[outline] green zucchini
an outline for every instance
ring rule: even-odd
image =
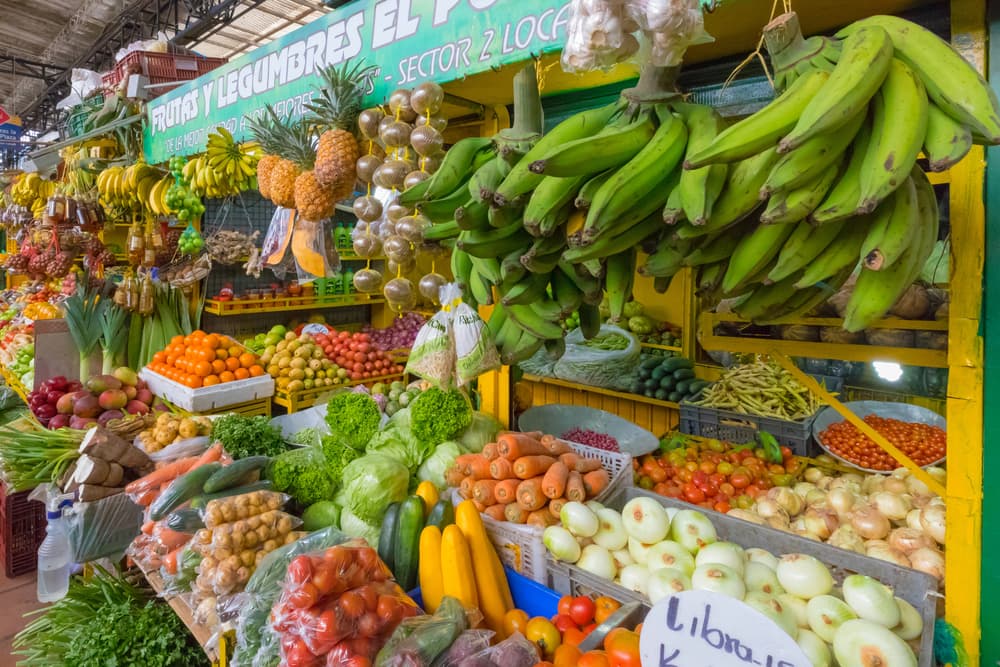
[[[394,566],[393,571],[396,580],[405,592],[411,590],[417,585],[420,534],[424,526],[424,507],[422,499],[418,496],[410,496],[400,505],[393,545],[393,556]]]
[[[184,509],[176,509],[167,516],[166,522],[167,527],[178,532],[193,533],[205,527],[200,510],[190,508]]]
[[[192,498],[200,494],[206,481],[217,471],[223,467],[217,462],[212,462],[199,467],[174,480],[150,506],[150,520],[157,521],[162,519],[173,510]]]
[[[250,493],[256,491],[273,489],[271,480],[262,480],[253,483],[237,487],[232,487],[223,491],[210,494],[201,494],[195,497],[191,501],[191,507],[197,509],[202,509],[212,500]]]
[[[673,376],[676,380],[685,380],[694,378],[694,371],[688,368],[682,368],[674,371]]]
[[[258,473],[271,461],[270,457],[264,456],[252,456],[238,460],[214,473],[205,483],[203,489],[204,493],[214,493],[245,483],[256,481],[255,479],[248,479],[251,474]]]
[[[674,387],[675,381],[672,375],[667,375],[661,379],[659,384],[659,388],[664,389],[670,390]]]
[[[665,376],[667,372],[664,368],[660,367],[653,369],[651,375],[651,379],[659,380]]]
[[[675,391],[683,396],[687,396],[689,392],[690,380],[681,380],[676,383],[675,387]]]
[[[454,507],[451,501],[447,499],[441,499],[432,507],[426,519],[426,525],[432,525],[437,527],[442,530],[448,525],[453,524],[455,520]]]
[[[662,388],[654,392],[654,397],[658,400],[666,400],[670,393],[668,389]]]
[[[660,380],[655,378],[650,379],[645,381],[644,385],[646,390],[653,391],[659,387]]]
[[[383,518],[378,544],[377,551],[380,557],[390,570],[395,572],[394,565],[394,543],[401,502],[395,502],[389,505]]]
[[[673,357],[666,360],[662,363],[662,367],[669,372],[673,372],[680,369],[693,367],[691,361],[683,357]]]
[[[640,365],[640,369],[651,370],[659,366],[661,362],[659,358],[652,357],[644,360]]]
[[[671,402],[676,403],[680,401],[684,396],[675,390],[674,392],[670,393],[667,400]]]
[[[691,397],[695,396],[711,383],[707,381],[699,379],[694,379],[689,385],[688,390]]]

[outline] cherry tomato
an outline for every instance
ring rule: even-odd
[[[288,667],[311,667],[318,664],[318,659],[301,639],[296,639],[285,652],[284,661]]]
[[[366,611],[366,607],[365,602],[361,595],[354,591],[347,591],[340,596],[337,603],[342,616],[346,619],[359,619]]]
[[[557,614],[569,615],[573,600],[573,596],[569,595],[565,595],[560,598],[557,605]]]
[[[318,648],[326,645],[326,649],[319,652],[324,653],[329,652],[340,638],[340,631],[337,618],[335,612],[331,610],[325,610],[320,614],[315,623],[314,628],[314,642]]]
[[[704,492],[693,483],[688,483],[683,488],[683,497],[686,501],[697,504],[703,502],[706,497]]]
[[[289,602],[295,607],[301,609],[306,609],[315,605],[320,598],[320,594],[316,586],[311,583],[307,582],[295,587],[289,597]]]
[[[374,612],[367,612],[358,620],[358,633],[364,637],[378,637],[383,627],[383,624],[378,615]]]
[[[594,621],[599,624],[604,622],[607,618],[620,608],[621,604],[618,601],[606,596],[599,596],[594,601],[595,606],[594,617]]]
[[[306,583],[309,580],[313,573],[312,563],[308,555],[300,555],[293,559],[289,565],[287,577],[289,582],[300,584]]]
[[[592,622],[595,616],[596,606],[593,600],[586,596],[578,596],[573,599],[570,611],[570,618],[579,626],[584,626]]]
[[[567,629],[577,627],[577,625],[569,614],[558,614],[552,618],[552,623],[561,633],[566,631]]]
[[[326,564],[321,562],[315,569],[312,576],[311,582],[318,590],[321,596],[331,595],[338,584],[338,577],[331,567]]]
[[[515,632],[525,634],[527,625],[529,620],[527,613],[519,609],[511,609],[503,616],[503,628],[507,637]],[[572,599],[572,596],[563,596],[566,598]]]

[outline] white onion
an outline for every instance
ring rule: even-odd
[[[921,530],[917,530],[908,527],[894,528],[890,533],[887,540],[889,546],[907,555],[913,551],[922,547],[927,547],[932,548],[936,546],[932,538],[924,534]]]
[[[679,543],[692,553],[696,553],[700,548],[717,541],[717,534],[714,526],[708,518],[700,512],[685,509],[677,512],[670,526],[671,539]]]
[[[832,590],[834,582],[829,570],[824,564],[814,557],[803,554],[791,554],[782,556],[776,570],[778,581],[788,593],[807,600],[817,596],[827,594]]]
[[[646,595],[648,588],[649,572],[646,567],[640,564],[631,564],[622,569],[619,573],[619,581],[620,585],[627,589]]]
[[[743,575],[746,561],[743,548],[735,543],[720,541],[707,545],[699,550],[695,558],[696,567],[714,563],[728,566],[739,575]]]
[[[741,600],[745,597],[746,591],[745,585],[741,577],[729,567],[719,564],[711,564],[696,568],[691,578],[693,590],[706,590],[714,592]]]
[[[842,489],[847,490],[856,495],[862,495],[862,486],[863,480],[855,475],[845,474],[832,480],[829,487],[830,490],[837,489]]]
[[[744,574],[744,579],[746,586],[749,591],[760,591],[772,595],[779,595],[785,592],[778,581],[774,570],[770,569],[767,565],[759,562],[751,561],[746,564]]]
[[[647,594],[653,604],[665,597],[691,589],[691,578],[682,571],[671,568],[661,568],[650,572],[649,577]]]
[[[921,510],[920,519],[921,525],[925,533],[931,537],[939,544],[943,545],[945,542],[945,509],[943,505],[931,504]]]
[[[794,613],[774,597],[761,591],[750,591],[745,595],[744,602],[772,620],[784,631],[794,639],[798,636],[798,627]]]
[[[863,539],[881,539],[887,536],[891,528],[890,522],[884,515],[871,505],[862,505],[854,508],[851,514],[850,520],[853,528]]]
[[[947,479],[947,472],[945,469],[938,466],[930,466],[924,469],[931,477],[933,479],[942,485],[946,485]]]
[[[777,568],[778,560],[771,552],[761,548],[749,548],[743,552],[748,563],[753,562],[757,562],[765,565],[773,571]]]
[[[776,517],[783,517],[786,521],[790,518],[788,512],[774,499],[765,497],[757,500],[754,506],[753,511],[761,517],[765,519]]]
[[[810,482],[799,482],[792,487],[794,492],[798,495],[804,499],[808,494],[811,490],[817,490],[816,485]]]
[[[628,536],[624,528],[622,517],[617,511],[609,508],[602,508],[595,511],[599,522],[599,530],[591,537],[595,543],[611,551],[615,551],[626,547],[628,540]]]
[[[692,574],[696,566],[695,558],[683,546],[676,542],[666,540],[649,548],[646,553],[646,566],[651,572],[660,569],[667,568],[679,570],[688,576]]]
[[[630,536],[627,543],[628,547],[628,551],[634,562],[641,564],[646,564],[649,550],[653,545],[645,544]]]
[[[574,535],[580,537],[591,537],[597,533],[600,523],[596,514],[581,502],[571,501],[564,504],[560,512],[560,519],[564,528]]]
[[[922,509],[932,504],[936,496],[921,494],[911,495],[911,504],[913,508]]]
[[[903,521],[911,508],[910,498],[905,495],[900,495],[886,491],[882,491],[871,495],[868,499],[881,514],[891,521]]]
[[[613,559],[610,553],[605,549],[595,544],[591,544],[583,548],[582,553],[576,564],[576,566],[599,577],[610,580],[614,580],[617,570]]]
[[[908,641],[919,638],[923,630],[923,620],[919,612],[907,601],[897,597],[895,601],[900,611],[900,624],[891,629],[895,634],[901,638]]]
[[[864,554],[870,557],[893,563],[902,567],[911,567],[910,562],[906,554],[896,549],[881,541],[872,541],[876,544],[867,544]]]
[[[854,574],[845,578],[842,587],[845,602],[855,611],[860,618],[877,623],[887,628],[892,628],[900,623],[900,613],[899,608],[896,604],[891,589],[872,577]]]
[[[606,508],[603,504],[595,500],[589,500],[584,503],[588,508],[596,514],[600,510]]]
[[[803,477],[808,483],[818,484],[826,475],[820,468],[810,467],[803,472]]]
[[[861,485],[861,490],[863,493],[868,495],[879,492],[882,490],[885,478],[880,475],[870,475],[865,478]]]
[[[765,498],[773,501],[779,505],[789,516],[795,516],[801,513],[805,506],[804,500],[788,487],[777,486],[768,490]]]
[[[843,601],[830,595],[821,595],[810,600],[807,604],[807,616],[810,629],[823,640],[827,642],[832,642],[838,628],[845,622],[858,617],[855,611]]]
[[[905,481],[907,492],[913,495],[927,496],[932,494],[929,488],[922,480],[914,476],[908,476]]]
[[[827,643],[810,630],[804,629],[800,629],[796,640],[800,648],[809,660],[812,667],[830,667],[832,659],[832,655]]]
[[[759,525],[763,525],[766,523],[764,518],[751,511],[738,508],[733,508],[727,512],[727,516],[730,516],[745,521]]]
[[[768,518],[765,522],[769,527],[788,532],[791,530],[790,526],[790,522],[787,516],[783,515]]]
[[[812,489],[803,497],[807,506],[828,507],[828,492],[818,489]]]
[[[823,540],[827,539],[839,526],[840,522],[835,513],[831,510],[813,507],[809,507],[805,512],[803,516],[807,531],[813,533]]]
[[[865,554],[865,549],[863,539],[856,533],[851,525],[847,524],[843,524],[836,529],[831,535],[828,541],[830,545],[858,553]]]
[[[622,520],[626,533],[646,544],[654,544],[663,540],[670,531],[671,521],[661,504],[652,498],[638,497],[627,502],[622,511]]]
[[[883,492],[899,495],[909,494],[909,490],[905,479],[894,476],[890,476],[884,480],[881,490]]]
[[[855,503],[856,497],[851,493],[844,489],[835,489],[828,492],[827,497],[827,503],[837,514],[841,521],[847,520],[849,514]]]
[[[860,619],[845,622],[837,632],[833,642],[833,652],[840,667],[870,667],[874,666],[897,667],[918,667],[917,659],[911,648],[900,638],[887,629],[875,623]]]
[[[567,530],[560,526],[553,525],[546,528],[543,533],[543,542],[545,546],[555,559],[566,562],[573,563],[577,562],[581,555],[581,548],[579,544],[572,534]]]
[[[944,575],[945,562],[943,553],[939,550],[935,548],[921,547],[909,554],[910,566],[915,569],[930,575],[942,582]]]
[[[630,553],[627,549],[620,549],[611,553],[616,566],[619,570],[622,568],[635,562]]]
[[[786,593],[782,593],[777,596],[780,602],[788,608],[792,612],[796,619],[796,623],[800,629],[804,629],[809,628],[807,609],[807,603],[806,601]]]
[[[923,527],[921,521],[921,509],[913,509],[907,514],[906,521],[907,527],[923,532]]]

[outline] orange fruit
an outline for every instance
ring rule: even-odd
[[[195,374],[203,378],[209,376],[212,372],[212,366],[209,362],[205,361],[200,361],[195,364]]]
[[[240,365],[244,368],[249,368],[256,363],[256,359],[255,355],[249,352],[245,352],[239,355],[239,361]]]
[[[240,367],[233,371],[234,375],[237,380],[242,380],[249,379],[250,375],[249,371],[245,368]]]
[[[243,348],[237,345],[233,344],[228,347],[228,352],[230,357],[234,357],[239,358],[243,352]]]
[[[203,386],[211,386],[219,384],[220,380],[219,375],[211,374],[203,378]]]
[[[186,336],[181,335],[177,335],[173,337],[172,337],[170,341],[171,344],[183,344],[185,337]]]
[[[224,361],[219,359],[215,359],[211,361],[211,365],[214,373],[218,374],[228,369]]]
[[[228,370],[233,371],[241,367],[240,362],[238,357],[233,356],[229,356],[225,361]]]
[[[195,375],[186,375],[184,382],[185,386],[192,388],[198,388],[202,386],[202,379]]]
[[[185,346],[190,346],[194,345],[196,340],[193,336],[194,335],[188,335],[184,337],[182,344]]]
[[[164,362],[166,358],[166,354],[162,351],[154,353],[152,359],[152,363],[159,364]]]
[[[210,349],[214,349],[218,348],[220,344],[220,340],[218,335],[214,334],[208,334],[203,340],[203,346]]]
[[[262,366],[257,364],[253,364],[249,369],[249,373],[251,377],[257,377],[262,376],[265,372]]]
[[[229,355],[227,350],[223,348],[219,348],[215,350],[216,358],[223,360],[227,359]]]
[[[235,380],[235,377],[233,373],[227,370],[219,374],[219,378],[222,383],[230,382]]]

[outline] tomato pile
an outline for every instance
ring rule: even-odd
[[[378,349],[372,344],[369,333],[351,333],[347,331],[332,331],[328,334],[316,334],[312,337],[322,348],[327,357],[340,367],[348,371],[351,381],[402,373],[403,366],[395,363],[387,352]]]
[[[757,496],[774,486],[792,486],[802,465],[789,448],[780,447],[782,463],[768,463],[765,449],[735,448],[713,439],[701,447],[691,445],[675,449],[664,454],[648,454],[633,460],[636,485],[668,497],[677,498],[702,507],[724,513],[735,507],[749,509]]]
[[[523,610],[515,609],[508,612],[504,619],[504,631],[509,635],[516,631],[521,633],[537,647],[542,658],[534,667],[640,667],[639,644],[640,625],[633,631],[618,627],[605,637],[602,649],[582,652],[577,647],[589,633],[619,609],[621,603],[604,595],[593,600],[587,596],[572,596],[566,595],[559,600],[556,615],[550,619],[542,617],[529,618]]]
[[[937,426],[908,422],[869,414],[863,420],[920,466],[934,464],[946,455],[946,432]],[[820,434],[821,441],[830,451],[844,459],[861,467],[875,470],[892,471],[901,465],[852,424],[845,420],[831,425]]]

